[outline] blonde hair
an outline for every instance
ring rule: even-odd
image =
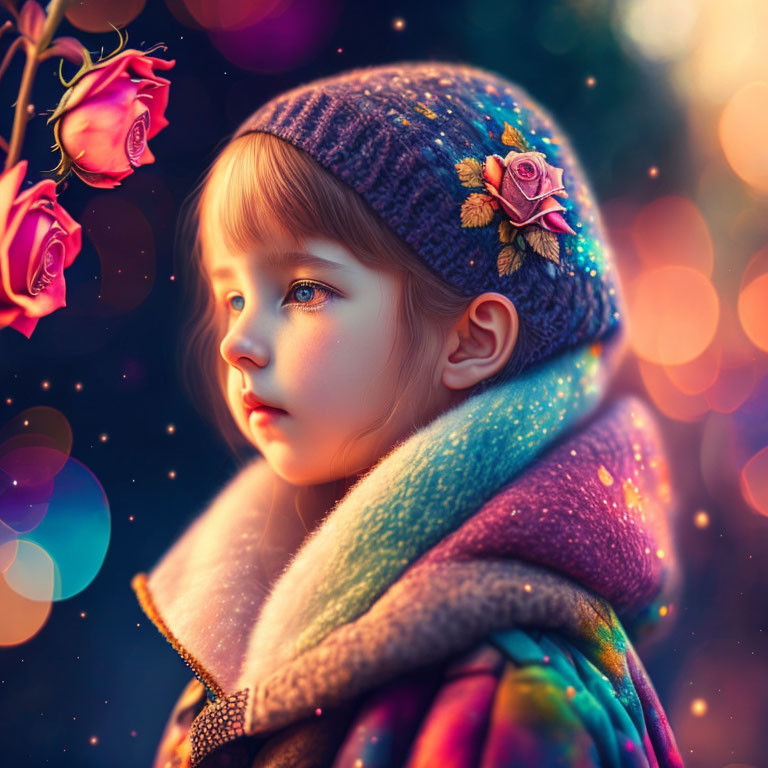
[[[434,333],[445,320],[459,317],[471,300],[433,274],[412,251],[375,213],[361,197],[335,178],[306,153],[270,134],[253,132],[230,141],[218,155],[186,202],[181,217],[181,247],[177,249],[178,271],[184,275],[184,305],[186,309],[178,355],[183,383],[194,405],[211,421],[239,462],[247,459],[253,448],[238,429],[226,403],[227,365],[219,353],[219,343],[225,332],[224,319],[217,314],[209,279],[203,263],[206,222],[213,221],[225,247],[245,252],[255,243],[269,243],[272,239],[299,244],[300,239],[319,236],[340,242],[367,266],[401,272],[403,279],[396,347],[406,350],[401,360],[398,384],[389,414],[350,439],[349,443],[378,428],[394,415],[397,405],[434,361]],[[199,373],[215,369],[217,375],[212,379]]]

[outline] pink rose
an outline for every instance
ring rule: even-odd
[[[137,167],[156,161],[146,143],[169,124],[164,114],[168,103],[170,81],[156,75],[153,69],[168,70],[176,63],[148,56],[137,50],[127,49],[86,71],[64,95],[50,121],[55,120],[54,134],[62,155],[61,166],[65,172],[71,167],[82,180],[91,186],[107,188],[115,187]]]
[[[568,197],[563,185],[563,169],[549,165],[541,152],[522,152],[510,151],[504,159],[495,154],[487,157],[484,164],[483,177],[485,188],[501,206],[514,226],[519,227],[535,224],[555,233],[576,233],[565,220],[561,212],[567,210],[553,196]]]
[[[29,338],[34,330],[40,317],[47,315],[66,305],[64,271],[74,260],[81,248],[81,226],[57,203],[55,182],[50,179],[44,180],[18,194],[26,172],[27,162],[21,161],[0,176],[0,328],[11,326]]]

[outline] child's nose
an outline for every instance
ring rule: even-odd
[[[220,353],[223,359],[230,365],[244,369],[250,364],[260,367],[264,367],[268,364],[270,355],[268,345],[262,334],[257,334],[252,327],[244,323],[236,323],[223,338],[220,344]]]

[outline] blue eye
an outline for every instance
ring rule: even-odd
[[[311,311],[319,309],[332,299],[337,295],[333,290],[317,282],[307,280],[295,283],[288,291],[288,297],[292,296],[295,298],[294,305],[304,310]],[[316,300],[319,293],[320,301]]]
[[[236,295],[231,297],[228,301],[229,306],[233,309],[238,312],[242,311],[245,302],[243,296]]]

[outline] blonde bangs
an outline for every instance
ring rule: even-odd
[[[305,232],[311,225],[306,202],[298,184],[289,183],[289,179],[301,173],[294,159],[272,141],[264,140],[265,134],[255,134],[240,138],[230,143],[217,158],[206,179],[199,201],[200,242],[203,260],[212,246],[222,246],[230,251],[245,253],[255,246],[284,242],[296,246],[300,239],[295,233]],[[280,172],[281,161],[284,167]]]

